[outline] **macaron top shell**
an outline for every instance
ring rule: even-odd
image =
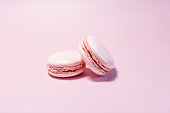
[[[89,36],[85,39],[87,39],[88,44],[90,48],[93,52],[93,53],[100,61],[104,66],[110,69],[113,69],[114,67],[114,63],[112,55],[110,54],[108,50],[104,45],[104,44],[94,37],[93,36]]]
[[[65,66],[71,66],[77,64],[84,62],[83,61],[79,52],[77,51],[63,51],[61,52],[57,52],[53,54],[48,57],[48,64],[50,65]]]

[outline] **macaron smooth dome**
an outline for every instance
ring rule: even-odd
[[[69,66],[77,64],[83,61],[82,60],[80,53],[77,51],[60,51],[62,52],[58,52],[51,54],[48,58],[48,64],[53,65],[54,65],[61,66],[59,65],[64,66]]]
[[[69,77],[77,75],[83,72],[85,68],[85,64],[81,57],[80,53],[77,51],[61,51],[63,52],[58,52],[51,54],[48,58],[47,69],[48,67],[48,73],[53,76],[60,77]]]
[[[103,43],[94,37],[93,36],[89,36],[79,44],[79,48],[81,55],[83,59],[86,63],[89,68],[94,72],[99,75],[103,75],[107,72],[113,69],[114,67],[114,63],[112,55],[110,53]],[[100,71],[104,69],[97,69],[98,65],[99,65],[106,68],[106,70],[102,71]],[[87,55],[86,50],[85,52],[84,48],[87,49],[88,49],[88,52],[92,55]],[[88,44],[84,44],[85,41]],[[90,48],[90,53],[89,51]],[[97,58],[97,62],[96,60]],[[87,47],[84,47],[85,46]]]

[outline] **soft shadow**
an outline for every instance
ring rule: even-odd
[[[111,71],[106,73],[105,75],[101,76],[96,74],[92,71],[90,69],[86,68],[83,73],[80,74],[75,76],[69,77],[57,77],[52,75],[48,73],[50,77],[55,78],[53,79],[64,80],[73,80],[80,79],[86,77],[90,80],[96,82],[105,82],[114,81],[117,77],[117,72],[116,68],[112,69]]]
[[[73,80],[82,78],[86,76],[87,75],[83,74],[84,72],[80,74],[75,76],[69,77],[57,77],[52,75],[48,73],[50,77],[55,78],[53,79],[64,80]]]
[[[91,81],[98,82],[107,82],[114,81],[117,77],[117,73],[118,73],[116,68],[112,69],[111,71],[106,73],[105,75],[101,76],[98,75],[94,73],[89,69],[87,70],[90,71],[89,74],[89,78]]]

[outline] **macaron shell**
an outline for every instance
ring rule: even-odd
[[[63,66],[70,66],[75,65],[81,62],[83,63],[83,61],[79,52],[77,51],[63,51],[61,52],[57,52],[53,54],[51,54],[48,58],[48,64],[52,65]]]
[[[51,54],[48,58],[48,63],[47,65],[48,73],[53,76],[60,77],[69,77],[77,75],[83,72],[85,68],[85,63],[82,58],[79,52],[80,51],[64,51],[60,52],[57,52],[53,54]]]
[[[112,56],[108,50],[102,42],[101,42],[97,39],[92,36],[88,36],[87,39],[87,43],[88,41],[89,46],[93,52],[94,55],[95,53],[95,56],[99,59],[101,63],[110,69],[113,69],[114,67],[114,62]]]
[[[70,77],[75,76],[81,74],[84,70],[86,68],[83,68],[76,71],[71,73],[66,73],[56,74],[49,71],[47,72],[51,75],[57,77]]]
[[[105,73],[100,72],[102,71],[97,70],[97,68],[93,65],[92,64],[88,58],[85,54],[83,49],[82,48],[82,43],[79,43],[79,50],[82,57],[88,68],[89,68],[95,73],[99,75],[104,75]]]

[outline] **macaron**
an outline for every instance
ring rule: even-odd
[[[79,43],[79,50],[82,57],[88,68],[89,68],[95,73],[99,75],[105,75],[107,71],[108,72],[111,71],[114,67],[114,63],[112,55],[110,54],[108,50],[101,41],[100,41],[93,36],[87,36],[83,41]]]
[[[80,55],[79,51],[61,51],[63,52],[58,52],[51,54],[48,58],[48,62],[47,66],[48,72],[51,76],[60,77],[70,77],[75,76],[83,72],[85,68],[85,63],[82,59],[81,55]]]

